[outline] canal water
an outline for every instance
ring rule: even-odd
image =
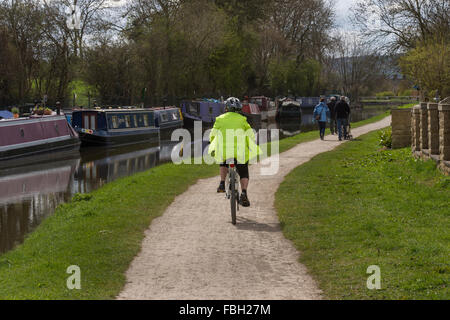
[[[72,157],[57,161],[31,164],[16,168],[0,170],[0,254],[5,253],[24,241],[26,235],[33,231],[44,219],[53,213],[59,204],[70,201],[74,194],[90,192],[113,180],[147,170],[160,164],[170,161],[172,151],[177,142],[166,141],[161,143],[161,148],[150,147],[144,144],[111,149],[99,148],[83,148]],[[262,128],[272,129],[276,128],[280,129],[280,138],[291,136],[300,132],[315,130],[316,126],[313,122],[312,109],[304,109],[301,123],[293,122],[275,122],[263,123]],[[352,111],[352,122],[369,118],[385,111],[388,107],[376,107]]]

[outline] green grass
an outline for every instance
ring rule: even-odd
[[[333,299],[449,299],[450,267],[450,209],[449,205],[450,191],[450,178],[442,175],[431,161],[424,162],[413,158],[410,149],[380,151],[378,132],[373,132],[356,140],[339,146],[336,150],[319,155],[290,173],[277,191],[275,205],[286,237],[291,240],[301,253],[300,261],[305,264],[327,297]],[[366,286],[368,275],[365,270],[371,265],[378,265],[381,270],[381,290],[368,290]]]
[[[162,214],[175,197],[183,192],[198,179],[216,175],[218,171],[216,166],[196,165],[180,165],[166,164],[136,175],[115,181],[90,194],[78,195],[69,203],[60,205],[54,214],[43,222],[36,231],[29,235],[23,244],[12,251],[0,256],[0,299],[108,299],[116,296],[126,281],[124,274],[133,258],[138,253],[144,234],[152,219]],[[77,265],[81,268],[82,290],[67,290],[66,280],[70,275],[65,273],[69,265]]]
[[[70,202],[59,206],[53,215],[49,217],[32,233],[27,236],[23,244],[0,257],[0,299],[107,299],[115,297],[120,291],[125,282],[124,274],[133,258],[139,250],[145,232],[153,218],[162,214],[175,197],[183,192],[198,179],[218,175],[217,166],[195,165],[197,166],[165,164],[143,173],[117,180],[104,186],[98,190],[86,195],[78,195]],[[77,265],[81,268],[82,280],[82,290],[67,290],[66,285],[67,276],[66,270],[69,265]],[[317,131],[298,134],[280,141],[280,152],[284,151],[302,142],[317,139]],[[384,114],[354,125],[354,127],[379,120],[388,114]]]
[[[97,91],[94,87],[89,85],[85,82],[82,80],[74,80],[69,84],[70,96],[70,106],[72,106],[73,100],[73,96],[74,92],[77,96],[76,101],[76,106],[81,106],[88,107],[89,103],[89,93],[90,95],[90,99],[91,107],[92,107],[96,96],[98,95]]]
[[[419,103],[409,103],[411,104],[407,104],[397,107],[400,109],[411,108]]]

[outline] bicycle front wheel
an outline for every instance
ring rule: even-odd
[[[231,208],[231,212],[232,224],[235,225],[236,223],[236,202],[237,204],[236,192],[235,187],[236,189],[236,172],[233,170],[231,170],[230,173],[230,179],[231,193],[230,200]]]

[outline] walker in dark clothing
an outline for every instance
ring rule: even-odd
[[[330,111],[330,128],[331,134],[333,134],[337,133],[336,113],[335,110],[336,101],[335,100],[331,100],[327,105]]]
[[[343,99],[336,104],[335,109],[336,116],[339,136],[339,141],[343,138],[348,140],[349,138],[350,122],[350,107]],[[342,135],[342,128],[344,132]]]

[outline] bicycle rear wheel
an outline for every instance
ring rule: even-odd
[[[230,200],[231,208],[231,212],[232,224],[235,225],[236,223],[236,205],[237,201],[236,194],[236,174],[235,170],[231,170],[230,173],[230,179],[231,193]]]

